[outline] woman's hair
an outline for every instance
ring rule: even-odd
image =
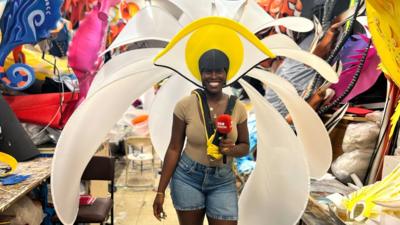
[[[228,73],[229,67],[229,60],[226,54],[223,52],[219,50],[215,49],[212,49],[207,51],[200,57],[199,62],[199,67],[200,73],[201,73],[205,71],[218,71],[223,70],[227,73]]]

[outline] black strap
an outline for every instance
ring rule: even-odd
[[[232,95],[229,98],[226,110],[225,109],[225,114],[232,115],[233,110],[236,103],[237,97]]]
[[[200,89],[196,89],[192,92],[196,92],[201,98],[201,103],[199,100],[199,103],[203,105],[200,106],[202,106],[203,112],[202,112],[205,118],[206,128],[208,135],[208,137],[211,137],[214,133],[216,128],[213,120],[211,117],[210,111],[207,99],[204,90]],[[233,110],[235,106],[237,98],[236,96],[230,95],[227,106],[225,110],[225,114],[232,115]]]
[[[203,109],[202,116],[204,116],[204,121],[206,128],[207,133],[207,137],[209,138],[214,134],[216,129],[215,126],[214,122],[211,117],[209,106],[207,100],[206,95],[202,89],[197,89],[193,91],[193,92],[197,93],[197,97],[202,99],[199,99],[199,104],[201,104],[200,110],[201,109]],[[224,113],[230,115],[232,115],[233,110],[236,103],[237,97],[232,95],[228,98],[228,103]],[[219,143],[221,137],[222,139],[222,136],[217,132],[215,138],[214,136],[213,144],[218,145]],[[223,163],[226,163],[226,155],[224,155],[223,158]]]
[[[215,126],[211,118],[210,110],[209,107],[206,96],[205,92],[201,89],[196,89],[192,92],[196,92],[201,98],[201,101],[199,101],[199,104],[201,104],[201,108],[199,109],[203,109],[202,115],[204,116],[204,122],[206,127],[207,133],[208,138],[212,136],[212,135],[215,131]]]

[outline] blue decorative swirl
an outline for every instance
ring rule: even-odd
[[[63,0],[9,0],[7,3],[0,21],[0,27],[2,34],[2,39],[0,45],[0,66],[3,67],[6,58],[11,51],[19,45],[28,44],[35,44],[41,40],[49,37],[51,30],[56,28],[56,25],[61,16],[60,8],[62,4]],[[0,78],[7,75],[0,73]]]
[[[16,63],[11,66],[6,72],[7,73],[0,73],[0,78],[4,85],[11,89],[20,91],[28,88],[33,84],[35,80],[35,76],[34,71],[31,67],[25,64],[20,63]]]

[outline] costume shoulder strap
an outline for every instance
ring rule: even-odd
[[[232,113],[236,103],[237,97],[233,95],[232,94],[229,98],[228,103],[226,108],[225,113],[226,114],[232,115]]]
[[[213,135],[215,131],[215,127],[212,118],[211,120],[211,116],[207,100],[206,96],[203,90],[201,89],[196,89],[191,93],[196,95],[198,99],[200,109],[203,121],[204,126],[205,124],[206,133],[208,138],[207,139]]]

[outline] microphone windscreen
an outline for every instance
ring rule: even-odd
[[[230,115],[226,114],[219,115],[216,121],[216,127],[217,131],[223,134],[228,134],[232,129],[232,119]]]

